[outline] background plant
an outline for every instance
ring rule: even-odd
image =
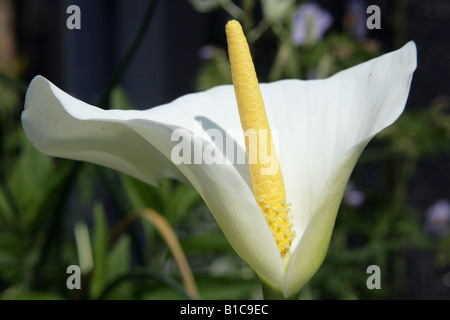
[[[261,295],[256,275],[233,251],[195,189],[165,178],[158,188],[97,166],[47,157],[34,149],[25,138],[19,121],[27,83],[22,79],[28,63],[12,55],[9,61],[1,65],[0,86],[0,298],[75,299],[139,299],[192,298],[195,294],[186,283],[185,275],[191,273],[201,299],[234,299],[257,298]],[[446,210],[450,195],[441,200],[431,192],[427,203],[414,201],[415,189],[426,193],[429,186],[417,178],[424,166],[434,166],[447,176],[450,132],[449,99],[440,95],[426,105],[410,105],[396,123],[378,135],[363,154],[353,174],[339,213],[328,254],[322,267],[300,294],[303,299],[391,299],[409,297],[408,292],[416,281],[439,283],[441,288],[433,297],[448,298],[450,282],[450,209]],[[290,78],[320,79],[390,50],[386,41],[372,36],[365,26],[366,17],[364,1],[343,1],[340,15],[333,14],[318,3],[289,0],[241,0],[190,0],[191,8],[205,15],[218,14],[241,21],[247,35],[261,82]],[[150,1],[139,29],[111,79],[104,82],[110,84],[94,103],[112,108],[135,108],[119,83],[149,29],[157,6],[155,1]],[[206,43],[198,51],[201,63],[194,81],[197,91],[232,82],[225,45]],[[82,290],[67,290],[65,269],[72,264],[81,266],[83,277]],[[365,269],[372,264],[380,265],[382,272],[382,290],[367,290]],[[411,270],[424,263],[431,264],[430,278],[420,280],[411,275]],[[403,26],[394,24],[389,28],[394,42],[404,37]],[[181,255],[169,245],[168,234],[174,234],[181,247]],[[405,17],[404,7],[397,6],[388,14]],[[161,228],[155,217],[162,217],[168,224]],[[179,264],[181,257],[187,257],[188,267]],[[150,208],[155,214],[152,218],[145,214]]]

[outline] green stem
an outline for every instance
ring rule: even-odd
[[[394,192],[393,205],[393,209],[395,214],[397,215],[401,214],[401,208],[403,208],[405,204],[407,195],[411,180],[416,168],[417,160],[415,157],[410,156],[404,160],[402,170],[397,182],[396,188]]]
[[[224,10],[228,13],[234,18],[238,20],[244,15],[244,13],[242,9],[231,1],[229,0],[223,0],[219,1],[219,3]]]
[[[286,42],[282,41],[281,40],[281,44],[279,46],[277,54],[274,62],[268,76],[270,82],[271,81],[275,81],[281,79],[287,63],[288,63],[289,58],[291,53],[290,48],[290,44]]]
[[[109,98],[112,90],[115,87],[122,77],[124,73],[138,49],[145,35],[152,20],[153,14],[155,10],[158,0],[152,0],[149,5],[145,14],[144,18],[138,31],[134,39],[125,56],[121,62],[119,66],[115,72],[109,85],[104,95],[100,101],[99,106],[103,108],[107,106],[109,102]]]
[[[254,18],[253,10],[254,12],[255,1],[253,0],[243,0],[241,5],[243,13],[242,16],[242,26],[245,34],[248,34],[253,27],[254,25]]]
[[[265,19],[263,19],[259,24],[250,31],[248,33],[248,37],[247,35],[248,42],[253,43],[261,37],[264,32],[270,28],[270,23]]]
[[[282,292],[278,290],[269,284],[260,277],[260,281],[262,289],[263,295],[263,299],[266,300],[298,300],[299,293],[293,295],[289,297],[285,297]]]

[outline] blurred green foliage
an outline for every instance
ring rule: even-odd
[[[175,231],[194,274],[201,297],[205,299],[252,299],[261,297],[258,280],[253,270],[235,254],[195,189],[171,180],[163,179],[158,187],[149,186],[132,178],[97,166],[48,157],[35,150],[25,137],[20,122],[25,85],[16,77],[2,72],[0,81],[0,299],[183,299],[188,298],[172,255],[162,237],[148,221],[137,220],[111,241],[113,230],[124,221],[129,213],[141,208],[152,208],[165,217]],[[450,268],[450,235],[433,239],[423,232],[423,212],[408,201],[407,195],[419,162],[424,159],[437,159],[450,153],[450,103],[446,97],[439,97],[428,106],[406,110],[396,123],[378,135],[363,154],[351,179],[364,195],[364,202],[355,206],[344,200],[339,213],[328,254],[322,267],[303,290],[300,297],[304,299],[374,299],[401,298],[408,288],[407,255],[410,249],[428,249],[434,254],[436,267]],[[231,16],[242,21],[254,55],[257,72],[261,71],[261,81],[272,81],[284,78],[322,78],[380,54],[382,45],[372,39],[355,39],[347,27],[341,31],[331,30],[315,44],[294,45],[292,41],[293,14],[303,1],[241,1],[239,6],[228,0],[207,1],[191,0],[194,9],[204,13],[214,10],[225,10]],[[198,91],[232,81],[225,48],[209,47],[197,77]],[[371,263],[382,267],[382,290],[368,290],[366,269]],[[81,290],[68,290],[66,268],[71,265],[80,265],[82,276]],[[112,108],[126,109],[132,107],[124,91],[116,86],[108,98]],[[375,185],[366,179],[367,171],[375,172],[379,178]],[[253,13],[260,4],[263,19],[257,21]]]

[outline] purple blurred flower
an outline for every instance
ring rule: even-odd
[[[424,228],[426,233],[432,236],[441,237],[445,236],[448,232],[450,227],[450,203],[446,200],[439,200],[433,205],[427,209],[426,214],[426,219]]]
[[[201,47],[200,47],[198,51],[198,55],[199,59],[204,61],[207,60],[214,58],[215,48],[213,45],[205,45]]]
[[[304,3],[299,7],[294,16],[292,35],[292,40],[294,44],[298,46],[306,43],[310,44],[314,44],[318,42],[333,23],[333,17],[329,12],[323,9],[317,3]]]
[[[351,181],[349,181],[346,188],[344,195],[344,199],[345,203],[349,205],[354,207],[358,207],[364,204],[366,198],[365,197],[364,193],[361,191],[356,189],[355,184]]]
[[[347,2],[346,9],[346,13],[344,19],[344,23],[349,29],[353,36],[358,40],[363,40],[367,37],[368,31],[366,24],[366,10],[367,6],[364,0],[351,0]]]

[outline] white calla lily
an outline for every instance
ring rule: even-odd
[[[216,154],[226,156],[225,144],[205,139],[212,129],[222,133],[237,132],[241,127],[233,85],[219,86],[203,92],[186,95],[168,104],[142,111],[103,110],[75,99],[41,76],[35,77],[28,87],[22,121],[24,130],[28,138],[38,150],[48,155],[91,162],[123,172],[155,186],[159,178],[168,177],[187,182],[196,188],[208,206],[235,251],[256,271],[265,287],[281,297],[294,297],[321,265],[328,248],[335,220],[347,182],[363,149],[377,133],[393,123],[403,111],[407,100],[413,73],[416,67],[416,47],[412,41],[402,48],[341,72],[327,79],[307,81],[297,80],[284,80],[260,85],[271,129],[279,133],[277,151],[283,173],[287,200],[292,203],[293,228],[297,234],[289,250],[291,254],[283,261],[270,230],[253,195],[248,164],[240,164],[228,158],[225,163],[199,164],[182,163],[175,165],[172,161],[172,151],[180,142],[171,136],[177,128],[189,133],[193,149],[200,147],[201,152],[213,149]],[[238,150],[245,150],[245,139],[241,129],[239,134],[226,136]]]

